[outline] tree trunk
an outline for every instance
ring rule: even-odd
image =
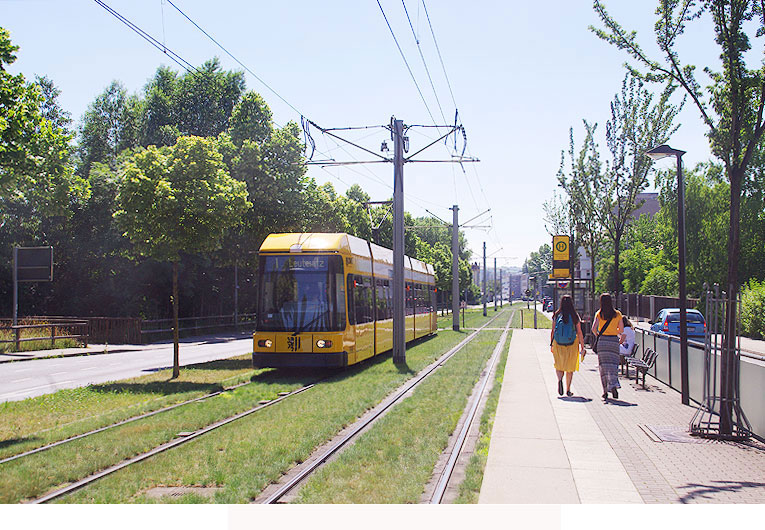
[[[721,362],[720,381],[721,386],[720,429],[721,434],[728,435],[732,433],[733,423],[733,401],[736,392],[735,381],[736,368],[734,365],[737,334],[737,318],[738,266],[740,247],[740,208],[743,171],[737,168],[729,169],[730,191],[730,212],[728,258],[727,295],[727,306]]]
[[[615,261],[614,266],[614,290],[616,303],[618,304],[618,302],[620,291],[619,270],[620,248],[620,241],[622,235],[618,234],[614,241],[614,257]]]
[[[174,347],[173,370],[172,378],[174,379],[179,377],[179,322],[178,299],[178,261],[173,261],[173,293],[172,297],[173,303],[173,331]]]

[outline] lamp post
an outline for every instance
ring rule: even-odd
[[[674,149],[664,144],[647,151],[646,155],[655,161],[671,156],[675,156],[677,165],[678,211],[678,248],[679,270],[680,322],[680,336],[681,386],[681,397],[683,405],[689,405],[688,345],[687,331],[686,288],[686,264],[685,229],[684,187],[681,158],[685,151]]]

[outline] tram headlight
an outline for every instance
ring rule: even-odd
[[[316,345],[319,348],[328,348],[332,346],[332,341],[328,340],[324,340],[320,339],[321,340],[317,340]]]
[[[259,340],[258,342],[258,346],[262,348],[271,348],[273,344],[272,340],[266,339],[264,340]]]

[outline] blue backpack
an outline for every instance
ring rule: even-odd
[[[555,342],[561,345],[570,345],[574,343],[576,339],[576,330],[573,322],[573,318],[570,318],[568,322],[564,322],[564,318],[561,313],[556,319],[554,337]]]

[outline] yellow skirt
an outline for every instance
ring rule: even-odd
[[[576,372],[579,368],[579,342],[577,338],[573,344],[569,345],[561,345],[554,341],[553,344],[554,366],[556,370],[566,372]]]

